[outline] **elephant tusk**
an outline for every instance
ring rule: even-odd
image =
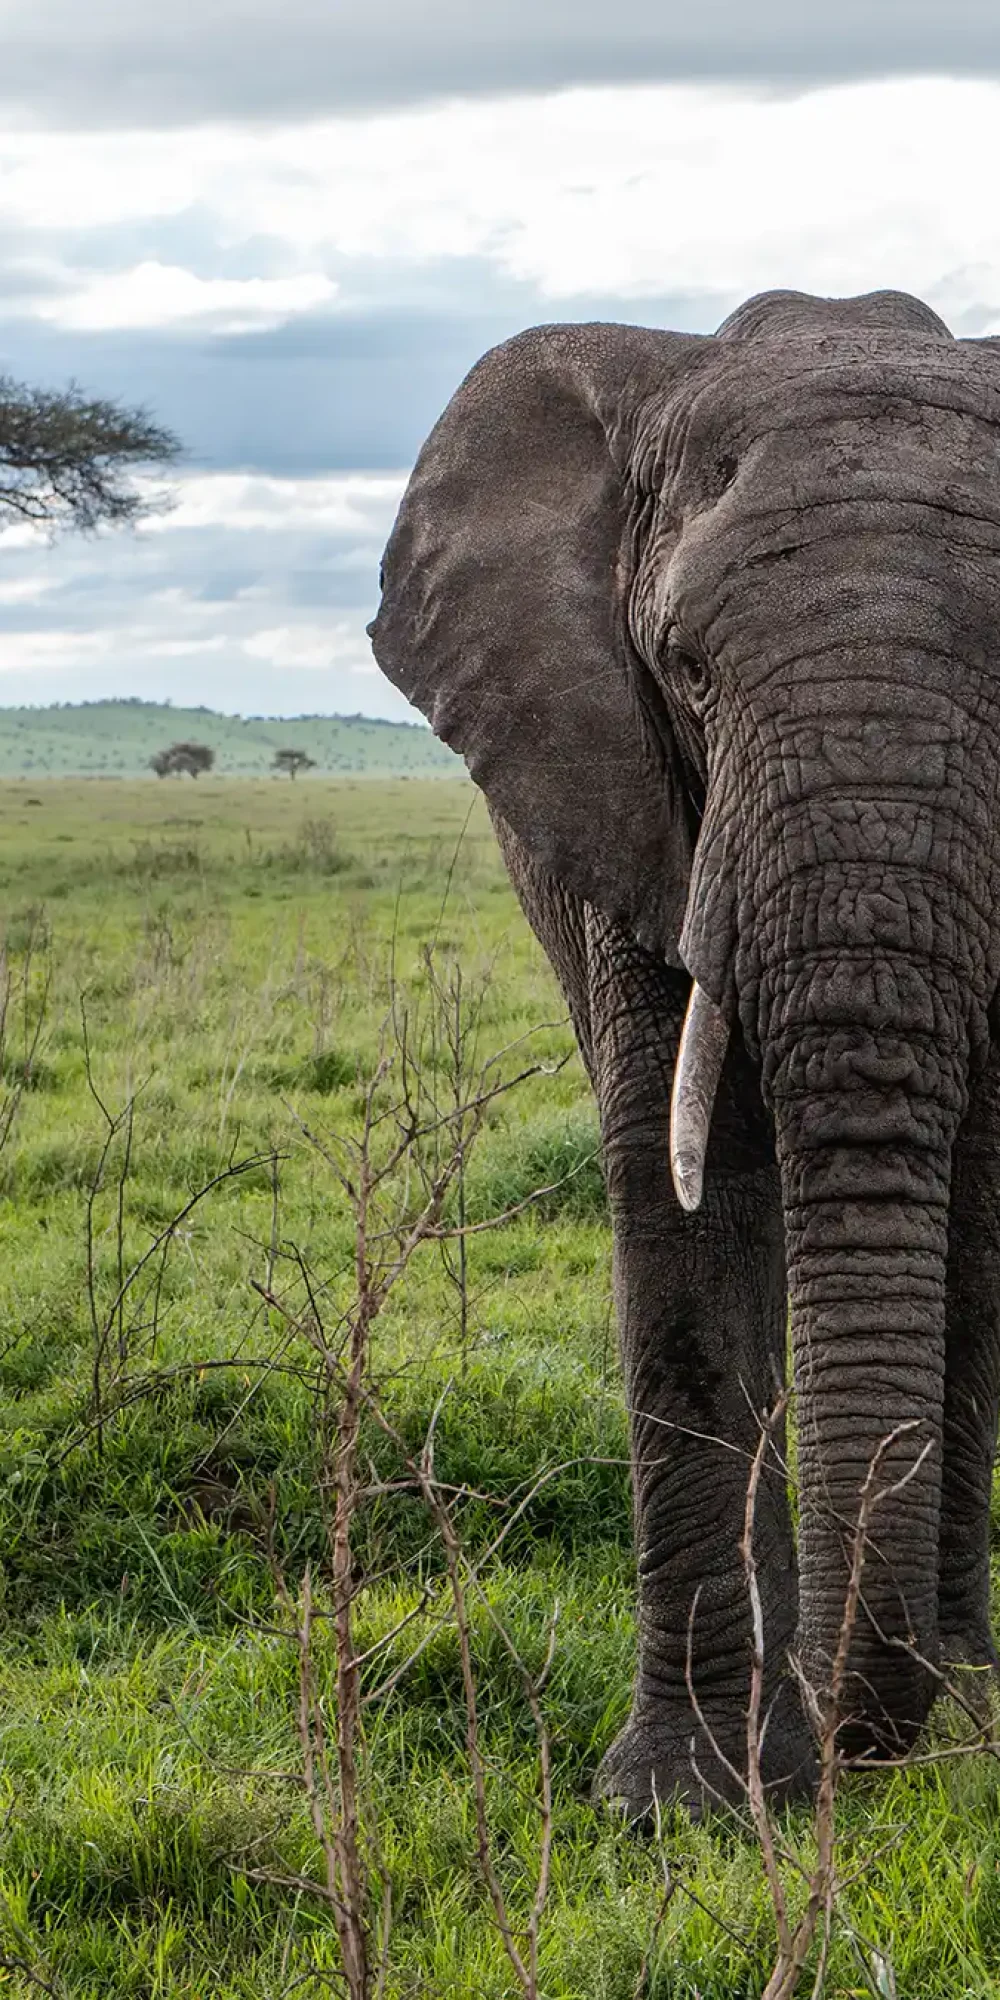
[[[695,980],[692,987],[679,1045],[672,1090],[670,1117],[670,1161],[674,1187],[681,1206],[690,1213],[698,1209],[702,1198],[705,1158],[713,1109],[730,1033],[724,1014]]]

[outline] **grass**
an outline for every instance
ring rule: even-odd
[[[24,1088],[0,1172],[0,1536],[0,1953],[28,1963],[60,1995],[224,1999],[335,1992],[336,1944],[328,1910],[260,1875],[316,1871],[317,1852],[301,1793],[279,1775],[297,1768],[294,1657],[268,1630],[276,1609],[265,1544],[271,1534],[291,1583],[323,1555],[314,1397],[303,1376],[254,1366],[277,1348],[281,1327],[254,1291],[275,1242],[297,1245],[336,1302],[345,1296],[352,1230],[343,1197],[303,1132],[354,1128],[377,1054],[390,972],[419,1001],[426,940],[460,954],[470,988],[483,981],[482,1049],[515,1042],[559,1068],[500,1101],[468,1171],[467,1214],[483,1218],[556,1181],[560,1187],[505,1228],[469,1239],[470,1325],[460,1347],[454,1290],[433,1245],[421,1253],[379,1325],[377,1358],[394,1424],[416,1446],[443,1391],[436,1457],[441,1478],[499,1498],[523,1493],[547,1466],[578,1461],[541,1490],[485,1575],[489,1598],[529,1661],[541,1660],[554,1602],[562,1607],[546,1702],[556,1781],[554,1878],[540,1953],[545,2000],[632,2000],[661,1895],[660,1857],[589,1806],[592,1769],[626,1712],[635,1640],[625,1428],[609,1330],[609,1243],[591,1105],[550,972],[518,913],[481,808],[465,785],[319,782],[305,788],[205,779],[192,788],[66,781],[30,807],[21,784],[0,786],[0,904],[15,976],[32,950],[34,996],[49,979],[46,1019],[32,1055],[32,1011],[13,1010],[5,1055],[7,1088]],[[844,1902],[862,1947],[839,1929],[827,1991],[887,1994],[929,1996],[992,1996],[1000,1983],[1000,1790],[992,1763],[956,1764],[847,1785],[838,1810],[846,1876],[867,1864]],[[422,1614],[428,1643],[391,1702],[371,1710],[367,1754],[393,1896],[390,2000],[502,2000],[512,1983],[477,1871],[456,1641]],[[664,1840],[681,1882],[654,1949],[647,1995],[758,1996],[769,1971],[774,1929],[755,1847],[732,1822],[697,1828],[668,1815]],[[473,1630],[499,1863],[513,1910],[524,1912],[537,1833],[535,1740],[519,1679],[483,1612]],[[376,1577],[358,1603],[362,1639],[369,1644],[442,1583],[417,1501],[398,1492],[373,1499],[360,1524],[358,1557]],[[258,1154],[264,1163],[221,1181],[167,1240],[157,1299],[137,1285],[127,1295],[128,1366],[156,1383],[96,1432],[92,1425],[93,1314],[102,1325],[118,1287],[118,1190],[125,1258],[135,1259],[209,1177]],[[481,1553],[496,1534],[496,1508],[469,1499],[460,1517],[467,1547]],[[109,1125],[135,1095],[134,1123],[112,1136],[102,1187],[93,1188]],[[24,1971],[0,1971],[0,1992],[37,1993]],[[392,1472],[384,1441],[369,1430],[365,1442],[379,1471]],[[319,1676],[330,1682],[329,1640],[319,1638]]]

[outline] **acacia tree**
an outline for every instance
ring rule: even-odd
[[[160,777],[187,774],[196,779],[202,772],[211,770],[215,761],[215,751],[210,746],[190,740],[177,741],[169,747],[154,754],[149,761],[150,768]]]
[[[181,446],[172,433],[152,420],[143,408],[130,409],[112,400],[87,397],[74,383],[60,391],[37,389],[0,374],[0,530],[19,521],[89,533],[102,526],[131,524],[162,504],[162,497],[137,488],[132,480],[137,468],[170,462],[178,456]]]
[[[215,750],[209,746],[192,740],[186,740],[173,743],[168,753],[171,770],[197,778],[201,773],[211,770],[215,761]]]
[[[310,768],[315,768],[315,761],[304,750],[292,748],[283,748],[276,751],[271,768],[277,772],[286,773],[291,779],[295,779],[300,771]]]

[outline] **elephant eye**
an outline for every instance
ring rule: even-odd
[[[704,701],[711,689],[711,673],[707,662],[692,646],[678,635],[671,634],[667,647],[667,665],[672,680],[698,704]]]

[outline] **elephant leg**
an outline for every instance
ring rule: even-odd
[[[638,1664],[631,1717],[601,1765],[594,1788],[636,1817],[648,1812],[654,1799],[680,1794],[697,1813],[712,1792],[733,1800],[742,1794],[724,1760],[744,1771],[752,1636],[747,1581],[740,1548],[750,1467],[764,1414],[773,1408],[784,1381],[787,1321],[782,1216],[772,1140],[754,1073],[734,1032],[713,1121],[702,1206],[694,1216],[682,1212],[671,1185],[668,1151],[669,1105],[676,1050],[689,983],[591,910],[587,924],[592,1052],[613,1226],[616,1309],[630,1420],[638,1574]],[[785,1669],[796,1626],[797,1591],[786,1481],[772,1454],[758,1493],[754,1541],[765,1634],[764,1775],[779,1796],[806,1789],[812,1774],[812,1748],[796,1689]],[[705,1722],[696,1721],[688,1671]]]
[[[998,1670],[997,1652],[990,1625],[990,1501],[1000,1402],[1000,1049],[994,1046],[956,1143],[953,1167],[946,1309],[946,1363],[939,1577],[939,1616],[943,1660]]]
[[[750,1464],[760,1436],[759,1415],[772,1407],[785,1374],[786,1330],[783,1227],[771,1134],[755,1077],[735,1035],[716,1105],[702,1208],[685,1216],[672,1190],[668,1154],[669,1098],[689,981],[641,949],[538,867],[502,818],[493,813],[495,831],[518,898],[559,979],[600,1109],[614,1236],[614,1281],[631,1435],[639,1595],[639,1655],[631,1719],[602,1762],[594,1787],[638,1819],[659,1799],[679,1794],[698,1812],[705,1792],[691,1759],[713,1790],[730,1798],[739,1792],[696,1723],[687,1683],[689,1628],[693,1686],[711,1732],[738,1770],[744,1767],[751,1634],[745,1574],[739,1550]],[[765,1772],[775,1786],[792,1793],[810,1781],[812,1750],[797,1695],[781,1672],[797,1624],[795,1568],[785,1480],[770,1469],[761,1484],[754,1542],[765,1616],[766,1700]]]

